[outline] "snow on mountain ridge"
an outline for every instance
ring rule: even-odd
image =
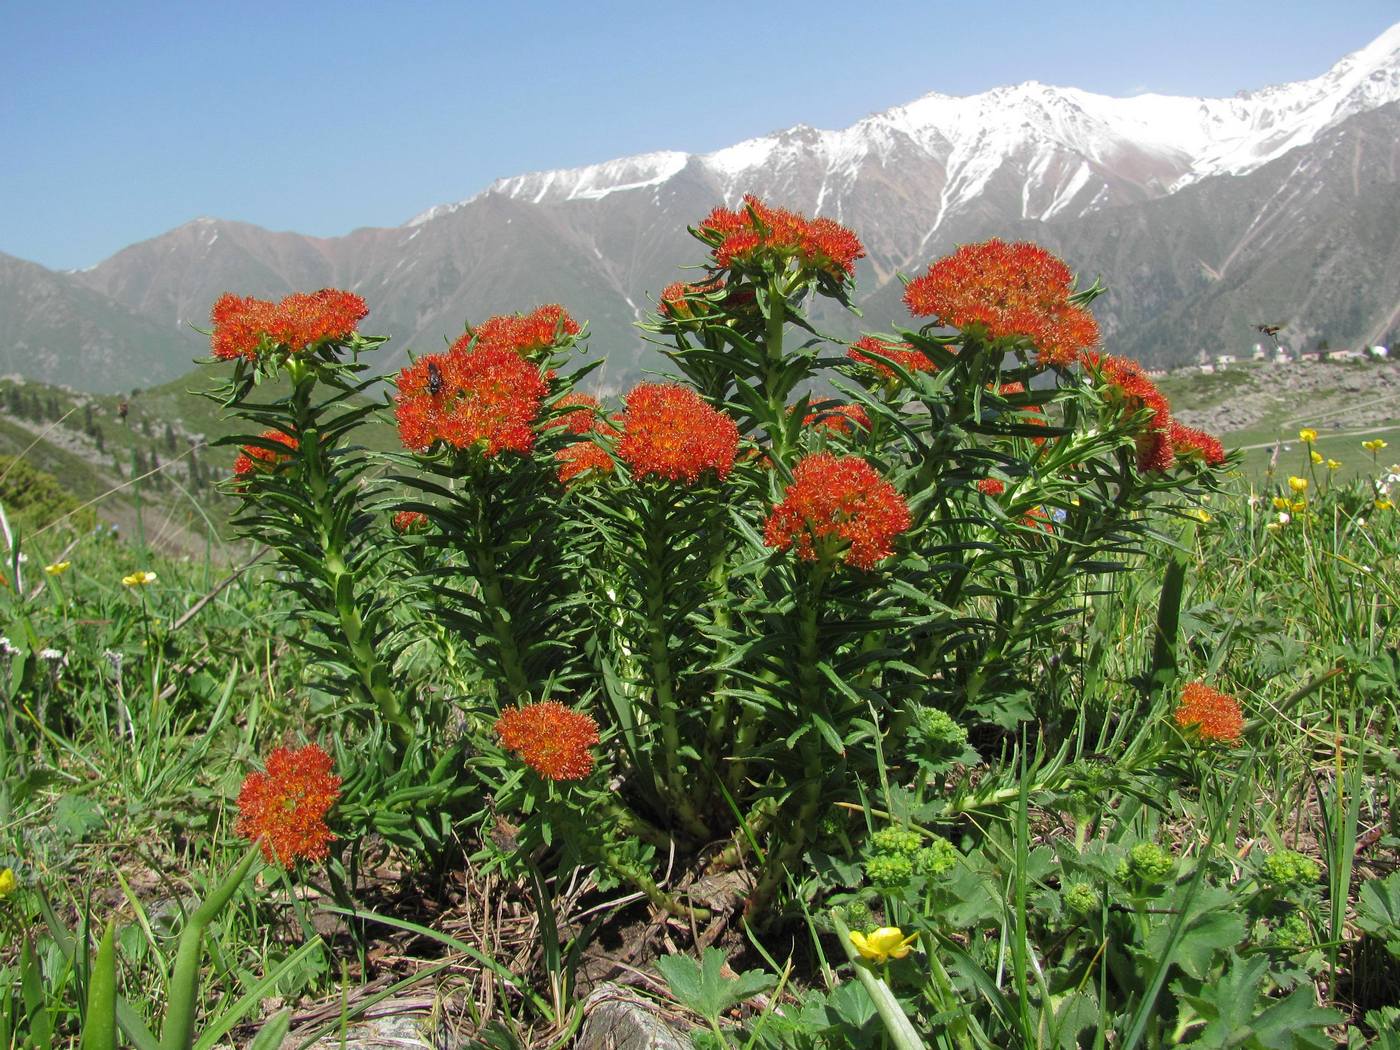
[[[963,97],[934,93],[865,118],[842,130],[824,130],[801,125],[700,155],[661,150],[578,168],[529,173],[499,180],[482,192],[537,203],[601,199],[609,194],[660,186],[694,162],[713,178],[730,206],[761,177],[770,183],[776,174],[806,169],[821,180],[813,211],[840,215],[846,195],[867,163],[883,167],[894,154],[926,160],[944,170],[934,230],[950,212],[970,206],[993,181],[1009,172],[1021,181],[1022,217],[1045,219],[1073,208],[1081,214],[1115,200],[1108,184],[1116,180],[1141,195],[1161,196],[1212,175],[1248,173],[1356,113],[1400,99],[1400,26],[1399,22],[1364,47],[1348,55],[1318,78],[1243,92],[1229,99],[1148,94],[1121,99],[1029,81]],[[436,207],[409,221],[413,226],[455,210],[470,201]]]

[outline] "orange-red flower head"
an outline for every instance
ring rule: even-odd
[[[1193,682],[1184,687],[1174,716],[1176,723],[1184,729],[1193,727],[1201,738],[1231,744],[1238,742],[1244,727],[1244,719],[1238,700],[1200,682]]]
[[[211,337],[212,353],[219,359],[245,358],[255,360],[262,345],[280,346],[294,353],[329,342],[341,342],[348,338],[369,311],[361,296],[334,289],[324,289],[315,293],[293,293],[277,304],[264,300],[225,294],[214,303],[210,313],[214,327]]]
[[[637,478],[652,476],[693,485],[704,472],[712,470],[718,480],[724,480],[732,467],[738,447],[738,427],[729,416],[714,409],[691,389],[675,384],[641,384],[627,395],[621,421],[621,436],[617,448],[618,454]]]
[[[420,511],[412,510],[400,510],[393,515],[391,521],[392,528],[398,533],[405,534],[421,532],[428,528],[429,520],[426,514]]]
[[[536,435],[532,427],[549,387],[540,367],[511,349],[478,346],[475,350],[425,356],[399,374],[395,413],[403,444],[414,451],[425,451],[440,441],[457,448],[480,447],[489,458],[503,451],[529,452]]]
[[[890,379],[895,377],[895,372],[888,364],[870,355],[875,354],[899,365],[909,372],[934,371],[936,367],[923,352],[913,349],[908,343],[892,343],[873,336],[866,336],[848,348],[847,356],[852,360],[873,367],[882,378]]]
[[[277,429],[270,429],[262,432],[259,436],[264,441],[284,446],[290,451],[282,452],[259,445],[244,445],[234,462],[233,471],[235,478],[243,479],[256,472],[272,472],[290,459],[292,453],[298,449],[298,443],[296,438]]]
[[[451,350],[464,352],[474,345],[476,349],[492,348],[513,352],[522,356],[528,356],[553,347],[567,338],[579,334],[581,327],[559,304],[546,304],[527,314],[495,315],[470,329],[452,345]]]
[[[331,757],[315,743],[299,749],[278,748],[268,757],[265,772],[252,772],[244,781],[237,802],[239,813],[235,826],[237,834],[260,842],[265,859],[288,867],[298,859],[319,860],[328,856],[328,843],[335,838],[326,825],[325,815],[339,797],[341,778],[332,774]]]
[[[1209,466],[1218,466],[1225,461],[1225,451],[1220,441],[1205,431],[1189,427],[1173,421],[1169,429],[1170,439],[1176,458],[1184,460],[1197,460]]]
[[[1139,469],[1148,472],[1164,472],[1172,467],[1175,459],[1175,443],[1172,437],[1173,422],[1168,401],[1136,362],[1125,358],[1090,353],[1083,356],[1084,363],[1097,371],[1106,400],[1119,407],[1124,416],[1133,416],[1145,410],[1149,412],[1146,427],[1137,437]]]
[[[590,749],[599,743],[598,725],[593,718],[550,700],[504,710],[496,724],[495,730],[503,746],[519,755],[528,766],[545,778],[557,781],[583,779],[594,768],[594,757]]]
[[[845,562],[866,570],[893,553],[892,540],[910,527],[911,517],[903,497],[863,459],[857,456],[838,457],[820,452],[796,463],[792,482],[766,522],[764,537],[766,545],[783,551],[795,546],[799,557],[808,560],[841,554]]]
[[[607,451],[592,441],[580,441],[555,451],[558,477],[561,483],[568,484],[581,476],[592,472],[595,476],[613,473],[615,466],[614,461]]]
[[[993,498],[1002,495],[1005,491],[1005,483],[998,479],[988,477],[978,481],[976,485],[977,490],[985,496]]]
[[[941,325],[958,328],[982,327],[991,339],[1028,338],[1035,346],[1041,363],[1065,367],[1073,363],[1079,353],[1098,342],[1098,326],[1090,312],[1070,302],[1072,275],[1067,266],[1050,252],[1031,243],[1010,243],[994,239],[960,247],[955,253],[933,263],[927,273],[907,284],[904,300],[912,315],[933,318]]]
[[[543,429],[554,429],[561,428],[570,434],[583,435],[592,433],[613,434],[615,430],[602,414],[602,407],[598,399],[587,394],[574,392],[564,395],[555,405],[556,410],[568,409],[545,425]]]
[[[738,262],[750,262],[762,256],[795,261],[800,268],[821,272],[841,282],[854,275],[854,263],[867,254],[853,231],[827,218],[809,219],[795,212],[768,206],[752,195],[746,195],[743,207],[732,209],[718,207],[698,226],[700,233],[718,242],[712,250],[715,263],[724,269]]]
[[[866,409],[857,403],[839,405],[820,413],[810,413],[803,418],[803,425],[827,430],[839,434],[850,434],[854,429],[869,430],[871,423]]]

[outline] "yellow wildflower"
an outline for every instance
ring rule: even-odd
[[[132,587],[145,586],[155,582],[157,578],[157,573],[144,570],[138,570],[122,578],[122,583],[127,586]]]
[[[1324,458],[1320,453],[1313,449],[1310,453],[1311,462],[1315,465],[1319,465],[1324,462]]]
[[[8,896],[18,888],[18,880],[13,870],[6,866],[0,873],[0,897]]]
[[[1342,466],[1341,462],[1334,459],[1326,459],[1326,466],[1329,471],[1336,471]]]
[[[1303,494],[1307,489],[1309,484],[1308,479],[1297,476],[1290,476],[1288,479],[1289,488],[1296,494]]]
[[[1307,503],[1306,499],[1300,499],[1290,503],[1290,508],[1295,514],[1303,511],[1307,508]]]
[[[1281,496],[1279,497],[1274,497],[1272,501],[1272,505],[1275,510],[1286,511],[1290,509],[1291,504],[1289,500]]]
[[[906,937],[898,927],[883,927],[866,934],[854,931],[850,932],[850,939],[863,958],[878,965],[886,963],[889,959],[903,959],[909,954],[918,934],[912,934]]]
[[[1315,442],[1317,438],[1317,431],[1312,428],[1304,428],[1299,430],[1299,440],[1304,443],[1309,445]]]
[[[1186,514],[1202,523],[1209,523],[1212,519],[1210,513],[1203,508],[1197,507],[1187,511]]]
[[[1378,438],[1362,442],[1361,447],[1365,450],[1374,454],[1388,447],[1387,442]]]
[[[1374,505],[1377,510],[1389,510],[1393,509],[1393,504],[1391,500],[1385,496],[1374,501]]]
[[[67,571],[71,565],[71,561],[66,560],[49,564],[44,567],[44,572],[51,576],[57,576]]]

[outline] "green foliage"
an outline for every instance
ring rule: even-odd
[[[91,530],[95,519],[92,510],[82,508],[80,504],[55,477],[34,468],[24,461],[10,456],[0,456],[0,502],[13,527],[25,533],[37,530],[63,518],[68,529],[75,531]]]

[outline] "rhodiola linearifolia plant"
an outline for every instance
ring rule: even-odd
[[[425,617],[456,635],[478,678],[457,701],[475,753],[467,762],[526,851],[548,845],[568,864],[589,862],[641,886],[663,907],[683,908],[654,885],[652,857],[675,846],[690,854],[726,842],[717,863],[743,862],[756,873],[745,911],[752,921],[767,915],[835,805],[858,802],[864,785],[921,777],[919,763],[885,765],[935,712],[987,734],[1010,733],[1025,719],[1053,727],[1059,714],[1048,680],[1073,642],[1066,623],[1142,546],[1154,504],[1172,505],[1208,484],[1226,457],[1215,439],[1175,423],[1165,400],[1135,363],[1100,353],[1090,304],[1101,288],[1075,289],[1065,264],[1035,245],[994,242],[965,246],[908,282],[904,301],[919,325],[845,344],[820,335],[804,313],[815,295],[848,307],[862,244],[851,230],[746,199],[738,209],[718,208],[691,231],[709,253],[700,279],[667,287],[647,328],[676,369],[675,381],[642,383],[611,413],[574,387],[586,370],[568,371],[582,329],[560,306],[491,318],[399,373],[392,405],[411,468],[394,480],[415,494],[399,502],[416,571],[389,582],[385,594],[413,590]],[[349,332],[303,351],[279,342],[270,360],[310,370],[335,391],[321,406],[351,426],[364,416],[342,400],[364,386],[347,378],[371,341]],[[354,664],[353,623],[336,610],[320,616],[375,718],[390,727],[406,717],[403,704],[375,699],[375,668]],[[319,422],[296,408],[298,479],[265,463],[253,472],[259,484],[311,484],[317,449],[304,435]],[[318,577],[303,596],[338,595],[303,544],[289,562]],[[257,372],[272,336],[258,334],[254,345]],[[282,438],[250,445],[284,457]]]
[[[368,310],[361,297],[329,289],[310,294],[293,294],[277,303],[225,294],[211,312],[213,357],[234,363],[228,381],[209,394],[233,410],[257,431],[224,441],[241,446],[229,485],[241,502],[233,523],[247,536],[273,549],[280,560],[279,580],[300,598],[300,620],[291,636],[315,667],[315,683],[334,703],[320,712],[324,729],[342,752],[338,766],[350,771],[340,818],[351,831],[376,831],[392,842],[429,852],[446,841],[454,813],[468,795],[455,768],[461,757],[440,732],[444,713],[416,699],[395,676],[394,657],[403,648],[401,594],[387,575],[395,564],[391,529],[378,509],[382,486],[368,477],[369,460],[352,435],[377,406],[363,394],[376,380],[362,376],[367,366],[360,357],[385,341],[355,331]],[[350,834],[352,878],[359,837]]]

